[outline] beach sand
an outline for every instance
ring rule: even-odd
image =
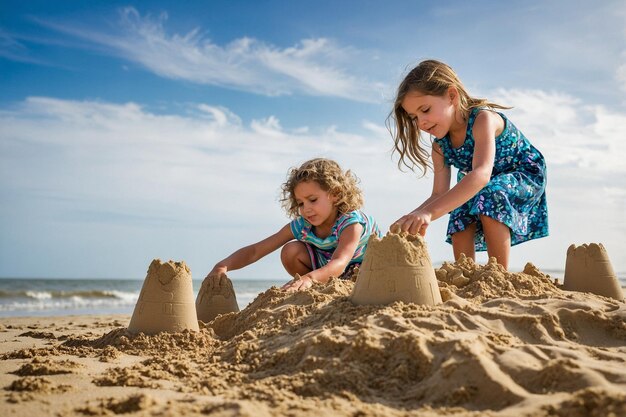
[[[302,292],[288,293],[272,286],[241,311],[221,315],[207,324],[200,322],[200,330],[147,336],[127,331],[131,316],[79,316],[38,318],[5,318],[0,320],[0,385],[4,389],[0,408],[2,416],[201,415],[230,416],[569,416],[626,416],[626,303],[591,293],[564,291],[559,283],[530,264],[520,273],[507,272],[495,263],[477,265],[467,258],[455,263],[446,263],[435,271],[442,302],[435,305],[394,302],[388,305],[356,305],[350,301],[354,282],[335,279]]]

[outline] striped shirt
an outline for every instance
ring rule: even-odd
[[[363,226],[363,230],[354,254],[348,265],[362,263],[367,245],[367,242],[371,234],[376,233],[380,236],[382,236],[381,232],[375,220],[358,209],[341,215],[337,218],[329,236],[325,238],[321,238],[316,236],[313,230],[313,226],[301,216],[293,220],[290,224],[291,230],[294,236],[297,240],[305,243],[310,255],[313,269],[317,269],[327,264],[330,260],[338,244],[339,237],[346,227],[353,224],[359,223]]]

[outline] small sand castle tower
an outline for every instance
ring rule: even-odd
[[[624,294],[614,271],[607,252],[602,244],[592,243],[579,246],[573,244],[568,248],[565,269],[563,289],[573,291],[588,292],[620,300],[624,300]]]
[[[394,229],[381,239],[373,235],[369,239],[366,254],[350,298],[353,303],[359,305],[368,304],[372,305],[387,304],[397,301],[409,302],[418,304],[431,305],[440,304],[442,300],[434,270],[424,239],[420,236],[411,235],[406,233],[397,233]]]
[[[198,293],[196,300],[197,319],[206,323],[211,321],[219,315],[239,311],[238,305],[232,282],[226,275],[222,273],[223,274],[210,276],[205,279]]]
[[[200,331],[196,316],[191,275],[188,266],[183,262],[177,262],[169,261],[164,263],[159,259],[155,259],[151,263],[128,328],[132,332],[142,332],[146,334],[155,334],[161,332],[179,332],[187,329],[195,331]]]

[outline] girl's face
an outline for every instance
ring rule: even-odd
[[[426,95],[422,93],[415,91],[407,93],[402,101],[401,106],[411,118],[415,120],[419,129],[438,138],[443,138],[449,132],[451,127],[455,120],[455,90],[450,91],[442,96]]]
[[[337,210],[335,206],[337,198],[330,195],[330,193],[322,189],[320,185],[315,181],[299,182],[294,189],[294,195],[299,208],[300,215],[306,220],[314,226],[319,227],[332,226],[337,216]]]

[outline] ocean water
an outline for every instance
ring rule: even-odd
[[[143,284],[144,279],[48,279],[0,278],[0,317],[15,316],[43,316],[97,314],[132,314]],[[287,281],[243,279],[233,279],[233,284],[240,309],[244,308],[261,293],[273,286],[281,286]],[[550,270],[544,272],[562,281],[563,271]],[[626,274],[620,272],[618,275],[621,286],[626,289]],[[194,296],[198,293],[201,284],[201,280],[193,280]]]
[[[0,317],[15,316],[43,316],[97,314],[132,314],[144,281],[143,279],[46,279],[0,278]],[[239,306],[242,309],[255,299],[257,295],[271,287],[283,285],[286,281],[232,279]],[[202,281],[193,280],[194,297],[199,292]]]

